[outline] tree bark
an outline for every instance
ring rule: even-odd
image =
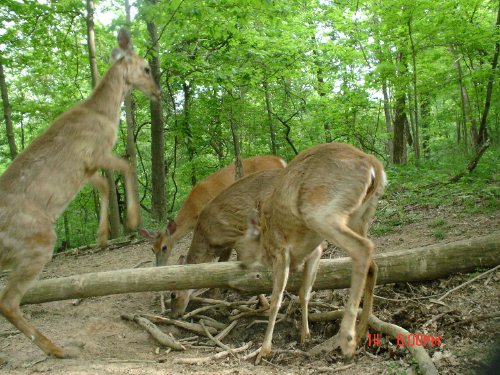
[[[10,153],[11,160],[14,160],[18,153],[14,134],[11,113],[11,108],[8,96],[8,92],[5,75],[4,74],[2,57],[0,52],[0,87],[3,105],[3,109],[5,122],[6,126],[6,133],[8,141]]]
[[[413,76],[412,74],[413,82],[413,89],[414,111],[414,140],[413,145],[414,147],[415,157],[417,161],[420,159],[420,139],[419,134],[420,130],[419,128],[418,105],[417,77],[416,52],[413,39],[412,18],[413,14],[411,14],[408,21],[408,25],[409,37],[411,46],[412,54],[412,58]]]
[[[189,161],[191,165],[191,183],[193,187],[197,182],[196,175],[196,171],[194,163],[194,155],[195,153],[193,143],[193,139],[189,115],[190,117],[190,111],[191,87],[189,83],[183,82],[182,86],[183,88],[184,99],[184,103],[182,125],[183,125],[182,129],[187,151]]]
[[[152,188],[152,216],[156,221],[161,222],[164,220],[166,213],[166,198],[165,175],[165,151],[163,119],[162,112],[161,101],[150,100],[151,126],[151,136]],[[156,83],[160,87],[160,81],[161,75],[160,71],[159,50],[157,30],[155,23],[150,19],[147,23],[147,27],[152,43],[152,53],[149,60],[152,75]],[[156,0],[150,0],[150,4],[156,4]]]
[[[393,148],[393,162],[396,164],[404,164],[406,160],[405,135],[405,127],[407,127],[408,122],[406,114],[406,96],[404,86],[400,85],[395,94],[396,99],[395,108]],[[398,55],[399,69],[397,76],[400,81],[404,81],[407,69],[406,66],[406,59],[403,53],[401,51]]]
[[[89,58],[89,63],[91,75],[92,88],[95,88],[99,80],[96,57],[95,46],[94,17],[94,4],[93,0],[87,0],[87,17],[86,21],[87,25],[87,30]],[[120,233],[120,217],[118,199],[116,191],[116,185],[114,180],[112,171],[106,170],[105,173],[109,188],[109,208],[110,234],[111,239],[119,237]]]
[[[238,125],[234,116],[234,111],[233,109],[235,100],[232,100],[230,110],[230,124],[233,141],[234,150],[235,154],[235,181],[243,177],[244,173],[242,162],[240,146],[238,134]]]
[[[264,80],[262,84],[264,89],[266,106],[270,136],[271,146],[271,151],[272,155],[277,155],[276,133],[272,117],[272,111],[271,107],[269,90],[267,81]]]
[[[131,93],[128,93],[125,97],[124,103],[125,105],[125,110],[127,130],[127,136],[126,153],[132,169],[132,173],[134,182],[133,193],[137,202],[140,202],[138,187],[137,162],[137,157],[135,140],[134,136],[135,130],[134,108],[135,104]],[[128,27],[131,23],[130,8],[130,4],[129,0],[125,0],[126,25],[127,23]],[[138,228],[142,227],[141,220],[141,216],[140,214]],[[128,229],[125,225],[125,230],[128,231]]]
[[[255,270],[242,270],[239,262],[213,262],[213,263],[120,270],[79,275],[69,277],[42,280],[35,284],[24,296],[22,303],[27,304],[69,299],[125,293],[198,288],[232,288],[243,293],[256,294],[272,291],[272,268],[261,267]],[[453,273],[470,272],[478,268],[492,267],[500,264],[500,231],[490,235],[444,244],[439,244],[406,250],[402,250],[376,255],[375,260],[379,268],[377,284],[381,284],[430,280],[445,277]],[[314,286],[314,290],[345,288],[349,288],[352,263],[350,258],[322,259]],[[288,291],[298,291],[302,278],[302,272],[291,272],[287,286]]]
[[[500,42],[497,38],[495,45],[495,50],[492,61],[491,66],[491,73],[488,80],[485,100],[485,104],[480,124],[477,144],[481,146],[485,143],[488,137],[487,130],[487,119],[489,112],[491,101],[493,85],[495,79],[496,69],[498,62],[499,55],[500,51]],[[497,12],[496,29],[498,29],[500,25],[500,3]]]

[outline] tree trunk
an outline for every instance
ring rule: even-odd
[[[92,87],[94,89],[99,79],[96,59],[95,44],[94,19],[94,5],[93,0],[87,0],[87,33],[88,39],[89,63],[91,74]],[[110,232],[110,238],[117,238],[120,234],[120,217],[118,199],[116,192],[116,187],[112,171],[105,170],[105,174],[109,188],[109,208]]]
[[[491,73],[488,80],[486,93],[485,104],[483,112],[479,129],[478,140],[477,145],[481,146],[485,143],[488,137],[487,130],[487,120],[491,103],[493,84],[495,79],[496,69],[498,63],[498,59],[500,51],[500,41],[497,39],[495,46],[495,50],[492,61],[491,66]],[[500,23],[500,3],[497,12],[496,29],[499,29]]]
[[[383,97],[384,113],[386,126],[386,130],[388,134],[392,134],[394,130],[393,130],[391,114],[390,106],[390,102],[388,90],[387,85],[387,80],[384,78],[382,78],[382,87]],[[392,161],[393,155],[393,140],[390,138],[388,138],[386,144],[387,149],[386,150],[386,154],[389,155],[389,161],[393,162]]]
[[[400,85],[395,94],[396,99],[395,108],[394,128],[393,147],[393,162],[396,164],[404,164],[406,160],[405,130],[408,122],[406,115],[406,96],[404,86]],[[406,68],[406,59],[403,53],[401,51],[398,55],[398,59],[400,68],[397,76],[399,81],[404,81],[407,69]]]
[[[18,153],[15,140],[12,121],[11,112],[11,108],[8,96],[8,92],[5,75],[4,74],[2,57],[0,52],[0,87],[3,105],[3,109],[5,122],[6,126],[6,133],[8,141],[10,153],[11,160],[14,160]]]
[[[412,20],[412,15],[411,13],[408,23],[409,37],[411,46],[412,54],[412,61],[413,73],[412,77],[413,83],[414,117],[414,135],[413,143],[416,161],[420,160],[420,139],[419,135],[420,129],[419,129],[418,106],[417,76],[416,52],[413,39]]]
[[[163,222],[166,214],[166,197],[165,174],[165,150],[163,120],[161,102],[161,100],[150,100],[151,126],[151,155],[152,169],[151,173],[152,185],[152,218],[158,222]],[[152,52],[149,61],[152,75],[159,88],[161,75],[160,71],[159,50],[157,31],[155,23],[150,19],[147,23],[147,28],[152,44]],[[151,4],[156,4],[156,1],[150,0]]]
[[[125,96],[124,104],[125,102],[125,108],[127,131],[127,136],[126,153],[132,169],[132,173],[134,182],[133,193],[137,202],[140,202],[138,187],[137,160],[136,146],[134,137],[135,129],[134,109],[135,105],[132,95],[130,93]],[[129,0],[125,0],[126,25],[131,25],[130,10],[130,4]],[[141,216],[140,214],[138,228],[142,227],[141,220]],[[125,225],[125,231],[129,231]],[[128,222],[124,219],[124,223]]]
[[[198,288],[231,288],[244,293],[255,294],[270,292],[272,288],[273,269],[261,267],[255,270],[243,270],[238,262],[215,262],[182,266],[154,267],[139,269],[128,269],[78,275],[69,277],[40,280],[24,296],[22,303],[29,304],[60,300],[125,293]],[[377,285],[400,282],[424,281],[445,277],[454,273],[471,272],[477,269],[496,266],[500,261],[500,231],[490,235],[444,244],[438,244],[425,247],[397,251],[376,255],[375,260],[379,268]],[[321,259],[313,290],[345,288],[349,287],[352,263],[350,258]],[[297,291],[301,284],[302,272],[290,272],[286,290]]]
[[[233,108],[234,104],[234,100],[231,100],[230,115],[230,124],[233,141],[234,150],[235,154],[235,180],[242,178],[244,174],[242,162],[240,146],[238,134],[238,125],[234,116],[234,112]]]
[[[270,136],[271,146],[271,151],[272,155],[277,155],[276,133],[273,122],[272,117],[272,111],[271,107],[269,90],[268,86],[267,81],[264,80],[262,84],[264,89],[266,106]]]
[[[188,157],[191,167],[191,183],[193,187],[197,183],[196,175],[196,171],[194,163],[194,150],[192,133],[190,123],[190,107],[189,109],[191,94],[191,88],[189,84],[183,81],[182,87],[183,85],[184,102],[182,128],[186,146]]]

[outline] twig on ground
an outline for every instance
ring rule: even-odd
[[[134,268],[139,268],[144,265],[147,264],[151,263],[151,261],[149,260],[145,261],[141,261],[132,267],[132,268],[136,269]]]
[[[500,312],[494,312],[494,313],[472,316],[468,318],[459,321],[447,323],[446,322],[445,326],[450,325],[461,325],[478,322],[479,321],[491,319],[495,319],[500,317]]]
[[[200,323],[204,330],[207,337],[211,340],[217,345],[221,348],[225,350],[230,352],[235,358],[236,356],[234,352],[233,349],[223,343],[212,335],[210,333],[207,329],[208,328],[204,325],[203,321],[200,321]]]
[[[446,297],[451,293],[457,290],[462,288],[467,285],[495,271],[499,268],[500,268],[500,265],[497,265],[497,266],[485,272],[484,272],[477,276],[467,281],[448,291],[443,295],[439,298],[438,297],[437,301],[440,301]]]
[[[210,361],[224,358],[232,354],[230,351],[223,351],[207,357],[189,358],[180,358],[174,359],[173,363],[178,364],[198,364],[205,363]],[[239,353],[244,351],[248,349],[252,344],[252,342],[248,342],[248,343],[240,347],[232,350],[235,353]]]
[[[216,320],[208,316],[200,315],[198,315],[198,317],[200,321],[203,320],[205,324],[206,325],[218,329],[216,330],[221,330],[225,329],[227,325]]]
[[[219,333],[216,337],[219,340],[223,340],[238,323],[238,320],[235,320],[232,322]]]
[[[174,350],[186,350],[186,348],[172,337],[166,334],[161,331],[150,321],[146,318],[131,314],[122,314],[121,318],[125,320],[137,322],[136,323],[140,326],[146,330],[155,340],[161,344],[171,348]]]
[[[169,324],[174,325],[187,330],[200,334],[205,335],[205,333],[201,325],[196,323],[191,323],[177,320],[159,316],[153,315],[145,314],[142,316],[153,322],[159,324]],[[211,334],[214,334],[218,331],[212,327],[207,327],[207,328]]]
[[[215,305],[211,305],[203,306],[188,313],[184,314],[182,318],[186,320],[198,314],[199,313],[214,309],[221,307],[225,307],[227,305],[223,304],[213,304]]]

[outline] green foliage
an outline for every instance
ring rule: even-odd
[[[191,187],[191,172],[199,180],[235,160],[230,124],[236,124],[243,157],[271,153],[270,128],[274,129],[277,153],[289,162],[295,155],[293,147],[299,151],[326,141],[326,127],[334,141],[350,143],[376,156],[388,164],[389,185],[372,231],[379,235],[421,219],[421,213],[412,206],[458,206],[465,212],[493,212],[499,208],[498,174],[499,152],[494,145],[486,152],[474,173],[455,184],[445,184],[449,177],[463,170],[472,155],[465,150],[464,138],[456,145],[457,123],[461,122],[461,100],[455,61],[462,62],[463,82],[469,93],[471,112],[477,124],[484,105],[486,83],[491,74],[491,60],[498,31],[494,24],[497,10],[494,2],[470,0],[433,2],[429,0],[410,2],[403,0],[348,2],[318,1],[161,0],[156,2],[140,0],[133,3],[137,15],[130,26],[136,51],[149,58],[152,50],[146,23],[154,22],[158,30],[165,130],[168,216],[174,217]],[[54,118],[74,103],[87,97],[90,91],[87,44],[85,3],[74,0],[48,2],[7,0],[0,10],[0,58],[5,70],[17,145],[21,150],[50,125]],[[419,105],[427,103],[426,113],[421,107],[416,111],[421,124],[421,136],[428,140],[428,158],[416,160],[412,148],[408,145],[408,165],[392,167],[387,145],[393,134],[385,122],[381,85],[388,86],[390,113],[394,116],[394,94],[402,91],[408,98],[407,116],[414,115],[412,81],[415,72]],[[151,206],[151,163],[149,102],[142,94],[134,93],[139,187],[144,225],[158,227],[164,224],[151,222],[148,211]],[[124,6],[121,2],[102,0],[96,3],[96,41],[98,66],[101,75],[107,68],[118,28],[125,23]],[[95,241],[98,206],[91,188],[85,188],[66,210],[72,246]],[[494,143],[500,139],[499,111],[500,91],[494,87],[488,126],[489,134]],[[9,151],[4,132],[0,132],[0,173],[9,166]],[[122,123],[115,152],[125,156],[126,131]],[[410,62],[412,51],[415,55],[415,70],[409,63],[405,74],[400,57],[403,53]],[[62,218],[57,224],[59,239],[65,238]],[[436,221],[433,230],[445,232],[447,226]],[[123,183],[116,177],[123,210]],[[103,11],[113,14],[113,20],[100,21]],[[188,140],[192,142],[194,153],[191,158],[187,150]],[[411,48],[409,37],[410,26],[415,49]]]

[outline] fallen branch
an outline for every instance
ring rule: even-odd
[[[201,325],[196,323],[191,323],[159,316],[154,315],[144,314],[143,317],[145,317],[149,320],[155,323],[160,324],[169,324],[174,325],[187,330],[194,332],[198,334],[205,335],[205,331]],[[216,329],[212,327],[207,327],[207,330],[212,334],[218,333]]]
[[[221,359],[231,355],[231,351],[223,351],[207,357],[187,358],[180,358],[174,359],[173,363],[178,364],[200,364],[212,361],[213,360]],[[244,351],[248,349],[252,344],[252,342],[248,342],[248,343],[238,348],[232,350],[233,353],[239,353]]]
[[[438,375],[437,369],[429,356],[424,348],[425,347],[415,345],[415,346],[404,345],[407,349],[412,355],[416,361],[423,375]],[[389,335],[395,338],[395,339],[400,335],[407,337],[411,334],[403,328],[393,324],[385,322],[377,318],[372,314],[369,319],[369,324],[375,331]]]
[[[42,280],[35,284],[24,296],[22,303],[37,303],[50,301],[135,292],[206,288],[232,288],[245,293],[257,294],[272,290],[272,269],[263,267],[250,271],[241,269],[239,262],[215,262],[205,264],[129,269],[85,274],[76,276]],[[493,267],[500,263],[500,232],[487,236],[445,244],[440,244],[419,248],[379,254],[374,257],[379,269],[377,285],[405,281],[419,281],[436,279],[453,273],[473,271],[479,267]],[[319,268],[313,290],[344,288],[349,287],[352,263],[350,257],[337,259],[321,259]],[[302,272],[291,272],[286,289],[291,292],[299,290],[302,279]]]
[[[490,145],[490,141],[488,139],[477,151],[475,155],[468,165],[466,169],[467,173],[469,174],[473,172],[473,171],[477,166],[480,159],[486,150]],[[458,182],[461,178],[465,176],[466,172],[462,172],[458,174],[449,179],[449,183],[453,183]]]
[[[156,327],[153,323],[146,318],[131,314],[122,314],[121,318],[125,320],[137,322],[136,323],[140,326],[144,328],[157,342],[174,350],[186,350],[186,348],[172,337],[164,333]]]
[[[380,333],[391,336],[395,339],[402,336],[407,338],[410,334],[408,331],[401,327],[390,323],[384,322],[373,315],[371,315],[368,323],[371,328]],[[422,346],[405,346],[415,359],[421,370],[424,375],[436,375],[438,374],[437,370],[428,354]],[[315,346],[308,351],[310,355],[314,356],[334,350],[340,346],[340,338],[338,334],[323,342]],[[310,314],[309,319],[311,320],[312,315],[314,321],[327,320],[327,318],[331,318],[333,320],[341,319],[345,311],[341,310],[325,313]],[[358,316],[361,312],[361,309],[358,310]]]
[[[235,355],[234,350],[228,346],[212,335],[211,334],[208,330],[203,321],[200,321],[200,324],[204,330],[206,336],[218,346],[224,350],[229,351],[234,357]]]
[[[491,273],[495,271],[500,268],[500,265],[497,265],[497,266],[485,272],[484,272],[477,276],[471,279],[448,291],[443,295],[439,298],[438,297],[437,301],[440,301],[453,292],[460,289],[465,286],[485,276],[486,275]]]

